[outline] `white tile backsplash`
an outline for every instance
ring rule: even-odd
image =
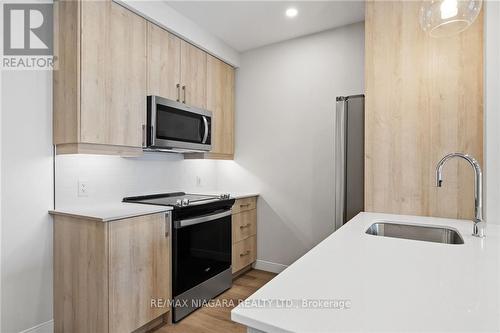
[[[182,155],[161,153],[146,153],[143,157],[127,158],[115,156],[75,155],[60,155],[56,157],[56,180],[55,184],[56,196],[56,207],[69,207],[115,201],[119,201],[126,196],[178,191],[199,192],[216,191],[217,187],[217,161],[203,160],[184,160]],[[78,197],[78,180],[86,181],[88,185],[88,197]],[[198,176],[201,180],[200,185],[195,181]]]

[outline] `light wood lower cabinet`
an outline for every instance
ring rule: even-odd
[[[159,213],[109,222],[96,221],[80,218],[61,216],[54,216],[54,318],[55,332],[68,332],[72,333],[85,332],[131,332],[162,316],[166,319],[169,308],[165,306],[152,306],[152,300],[169,300],[171,296],[170,231],[171,218],[164,213]]]
[[[54,216],[54,223],[53,249],[54,255],[53,289],[54,295],[54,332],[59,333],[68,332],[108,332],[108,248],[107,243],[108,229],[107,224],[99,221],[92,221],[66,217]]]
[[[233,206],[232,225],[232,274],[247,270],[256,260],[257,245],[256,238],[257,220],[256,197],[237,199]]]
[[[232,213],[235,214],[245,211],[256,209],[256,201],[257,203],[256,197],[247,197],[249,198],[244,198],[236,200],[234,206],[233,204]]]
[[[256,209],[251,209],[253,210],[246,211],[236,214],[232,215],[232,239],[233,243],[235,243],[245,239],[251,236],[256,234]]]
[[[165,300],[170,298],[170,250],[169,223],[166,219],[165,214],[155,214],[148,216],[109,223],[108,239],[109,239],[109,325],[110,332],[128,332],[145,324],[165,313],[165,308],[151,306],[151,299],[161,299]]]
[[[256,236],[254,235],[239,242],[233,245],[232,251],[233,261],[233,267],[232,272],[235,273],[241,270],[250,265],[256,261]]]

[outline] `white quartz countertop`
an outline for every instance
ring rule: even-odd
[[[192,193],[206,195],[219,195],[225,193],[229,193],[231,198],[238,199],[240,199],[252,197],[258,197],[259,195],[258,193],[246,192],[237,192],[225,191],[221,191],[217,190],[219,191],[193,191],[188,193]]]
[[[161,206],[119,202],[117,203],[105,203],[97,205],[90,205],[86,207],[73,207],[59,208],[49,211],[50,214],[55,215],[61,215],[100,221],[106,222],[156,213],[164,212],[172,210],[172,208],[167,206]]]
[[[240,199],[252,197],[257,197],[260,195],[256,193],[235,193],[227,192],[231,194],[231,198]]]
[[[408,331],[421,332],[500,332],[500,226],[488,224],[485,240],[471,236],[472,226],[471,221],[369,213],[361,213],[290,266],[231,312],[231,319],[254,329],[266,332],[336,332],[359,331],[398,332]],[[458,230],[465,242],[461,245],[444,244],[376,236],[365,234],[366,229],[378,219],[403,223],[449,226]],[[326,304],[319,308],[317,300],[328,300]]]
[[[166,206],[149,205],[132,203],[114,202],[102,203],[98,205],[93,205],[73,207],[64,207],[49,211],[50,214],[55,215],[62,215],[101,221],[106,222],[128,218],[162,212],[170,211],[173,208]],[[215,195],[222,193],[230,193],[231,198],[239,199],[258,196],[260,194],[254,193],[244,193],[224,192],[206,192],[198,193],[196,194]]]

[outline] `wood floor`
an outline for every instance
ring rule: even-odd
[[[204,307],[199,309],[178,323],[173,325],[167,325],[154,332],[156,333],[246,333],[246,327],[231,321],[230,316],[230,312],[233,307],[222,306],[218,307]],[[273,278],[277,274],[256,270],[251,270],[233,281],[233,287],[224,293],[217,297],[217,303],[233,303],[237,305],[239,300],[244,300]]]

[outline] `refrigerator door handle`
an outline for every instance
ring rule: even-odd
[[[335,209],[334,213],[335,219],[335,230],[339,228],[345,223],[359,213],[365,210],[364,193],[364,166],[365,162],[364,131],[365,114],[364,107],[364,95],[354,95],[350,96],[337,98],[336,113],[335,146]]]
[[[345,220],[345,210],[346,188],[346,148],[347,126],[347,100],[344,98],[337,98],[336,113],[335,158],[335,208],[334,212],[335,220],[335,231],[342,226]]]

